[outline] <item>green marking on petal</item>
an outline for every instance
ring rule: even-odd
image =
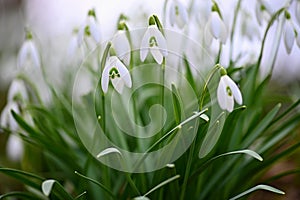
[[[150,36],[149,43],[150,48],[151,47],[158,46],[156,39],[153,35],[151,38]]]
[[[226,87],[226,91],[228,95],[228,96],[232,96],[232,91],[230,87],[228,86]]]
[[[118,70],[116,69],[118,68],[113,67],[109,72],[109,77],[112,79],[116,78],[120,78],[120,74]]]
[[[179,9],[177,5],[175,7],[175,12],[178,17],[179,15]]]
[[[86,26],[84,30],[86,36],[91,36],[90,27],[88,26]]]

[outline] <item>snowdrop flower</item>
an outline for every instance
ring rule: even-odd
[[[15,101],[11,101],[7,103],[2,112],[0,118],[0,126],[3,127],[8,128],[12,131],[17,131],[19,126],[13,117],[11,111],[12,110],[17,113],[20,113],[19,107],[17,103]]]
[[[94,39],[96,43],[99,43],[100,41],[100,31],[99,24],[97,23],[95,11],[94,9],[88,11],[88,15],[86,21],[80,29],[78,33],[78,44],[80,47],[83,42],[85,36],[91,37],[90,36]]]
[[[187,25],[188,19],[188,14],[186,8],[185,9],[181,2],[177,0],[173,0],[171,3],[170,10],[170,22],[173,27],[175,23],[176,23],[179,28],[183,28],[186,23]]]
[[[27,32],[26,35],[26,39],[24,43],[22,45],[19,52],[18,56],[18,60],[17,64],[19,68],[24,67],[28,65],[34,64],[35,67],[39,68],[41,65],[40,58],[36,47],[32,39],[32,34],[29,32]]]
[[[114,48],[116,52],[116,54],[124,63],[124,64],[128,66],[130,64],[131,54],[130,55],[131,49],[130,44],[128,39],[126,35],[126,30],[118,30],[114,37],[113,36],[112,43]]]
[[[298,23],[300,26],[300,0],[297,0],[296,2],[295,15]]]
[[[6,150],[8,157],[11,160],[16,162],[17,161],[21,160],[21,159],[23,155],[24,149],[23,145],[24,146],[22,141],[21,138],[20,138],[14,134],[11,134],[8,139],[6,146]]]
[[[290,54],[293,47],[296,36],[294,28],[290,19],[287,19],[285,26],[284,33],[284,42],[287,53]]]
[[[223,72],[221,77],[220,80],[217,90],[217,96],[218,102],[220,106],[223,110],[227,110],[228,112],[232,112],[234,107],[234,100],[239,104],[241,105],[242,103],[242,96],[240,91],[238,87],[232,79],[227,75],[226,76],[226,72],[223,68],[222,71],[225,71],[225,73]]]
[[[18,79],[14,79],[11,84],[8,91],[8,96],[7,98],[8,102],[18,100],[28,100],[28,96],[26,87],[23,81]]]
[[[120,95],[123,91],[124,85],[125,85],[131,89],[132,85],[131,77],[128,70],[125,65],[121,62],[117,56],[110,56],[106,64],[102,73],[101,82],[102,89],[105,94],[108,90],[109,81],[111,81],[111,82],[113,86],[117,91]]]
[[[205,36],[206,44],[209,45],[211,44],[213,38],[220,40],[221,43],[225,44],[227,39],[227,30],[225,24],[221,18],[220,16],[220,12],[218,7],[215,2],[212,8],[212,11],[210,16],[206,24],[205,29]]]
[[[263,21],[268,21],[270,19],[271,15],[271,10],[269,5],[265,2],[261,0],[257,0],[256,2],[255,9],[255,13],[257,21],[260,26],[262,25]]]
[[[164,56],[165,58],[168,54],[167,49],[167,44],[166,40],[163,35],[159,30],[156,25],[153,24],[149,26],[144,35],[142,40],[140,52],[140,58],[142,62],[144,62],[148,54],[150,48],[150,51],[153,57],[158,64],[162,64],[163,58]]]

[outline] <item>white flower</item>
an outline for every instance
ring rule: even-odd
[[[87,17],[86,22],[83,24],[79,30],[78,35],[78,44],[80,47],[83,41],[85,36],[91,37],[90,36],[94,39],[96,43],[99,43],[100,41],[100,35],[101,35],[100,31],[100,27],[97,21],[96,20],[95,12],[94,10],[90,10]]]
[[[23,147],[23,143],[21,139],[22,138],[20,138],[14,134],[11,134],[8,139],[6,146],[6,150],[7,154],[10,159],[10,160],[15,161],[20,161],[23,155],[24,148]]]
[[[158,64],[161,64],[163,60],[163,57],[165,57],[168,55],[167,48],[167,44],[166,40],[163,35],[158,29],[156,25],[150,25],[146,31],[143,37],[141,45],[140,54],[140,58],[142,62],[145,60],[148,54],[149,48],[153,57]]]
[[[40,60],[38,52],[36,47],[32,39],[26,39],[22,46],[21,47],[18,56],[18,64],[17,62],[18,67],[24,67],[33,63],[35,67],[40,67]]]
[[[212,35],[215,39],[219,39],[221,43],[225,44],[227,39],[227,32],[226,27],[223,21],[217,12],[212,12],[208,21],[205,28],[205,36],[206,44],[209,45],[211,44],[212,40]]]
[[[179,28],[183,28],[186,23],[187,25],[188,19],[188,14],[186,9],[182,4],[182,3],[177,0],[173,0],[171,3],[170,10],[170,22],[173,27],[175,23],[176,23]]]
[[[28,96],[26,86],[25,86],[23,81],[18,79],[14,79],[11,84],[8,91],[8,96],[7,98],[8,102],[16,100],[16,99],[21,100],[28,100]]]
[[[290,19],[287,19],[286,24],[285,22],[284,37],[284,42],[287,53],[290,54],[293,47],[296,35],[295,32],[293,25]]]
[[[123,91],[124,85],[125,85],[131,89],[132,85],[131,77],[128,70],[125,65],[121,62],[117,56],[112,56],[110,57],[109,57],[105,67],[102,74],[101,82],[102,90],[103,90],[105,94],[108,90],[109,79],[110,80],[111,80],[113,86],[117,91],[120,95]]]
[[[265,2],[261,0],[257,0],[256,3],[255,9],[255,13],[257,21],[260,26],[262,25],[263,21],[268,21],[270,19],[271,15],[271,10],[269,5]]]
[[[234,100],[239,104],[241,105],[242,103],[242,96],[240,91],[238,87],[230,77],[226,75],[222,75],[217,90],[217,96],[218,102],[220,106],[223,110],[228,110],[226,111],[232,112],[234,107]]]
[[[114,49],[115,50],[117,55],[127,66],[130,64],[131,52],[130,44],[126,35],[126,31],[124,30],[118,30],[118,31],[115,35],[112,40],[112,42]]]
[[[12,110],[18,114],[20,113],[20,111],[18,105],[15,101],[11,101],[7,103],[2,112],[0,118],[0,126],[3,127],[8,128],[12,131],[17,131],[19,126],[13,117],[11,111]]]

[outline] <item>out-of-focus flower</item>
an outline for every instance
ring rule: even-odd
[[[123,92],[124,86],[125,85],[130,88],[132,87],[132,83],[130,74],[128,70],[125,65],[121,62],[117,56],[109,56],[108,60],[102,73],[101,82],[102,89],[105,94],[108,90],[109,80],[112,84],[116,91],[121,94]]]
[[[143,37],[140,50],[140,58],[142,62],[145,60],[148,54],[150,48],[150,51],[153,57],[158,64],[162,64],[163,58],[164,56],[165,58],[168,54],[167,49],[167,43],[165,38],[161,32],[159,30],[156,25],[152,24],[147,29]]]
[[[131,52],[130,44],[126,35],[126,30],[118,30],[116,34],[114,36],[112,40],[112,43],[114,48],[116,52],[116,55],[128,66],[130,63],[131,56],[130,52]]]
[[[176,23],[179,28],[182,28],[187,24],[188,20],[188,14],[186,9],[183,5],[179,0],[174,0],[171,2],[170,11],[170,22],[173,27],[175,23]]]
[[[257,21],[260,26],[262,25],[263,21],[268,21],[270,19],[271,15],[271,11],[270,6],[267,4],[268,3],[262,0],[257,0],[256,2],[255,9],[255,13]]]
[[[39,68],[41,65],[39,54],[35,44],[33,40],[32,39],[32,35],[28,30],[26,34],[26,39],[22,45],[19,52],[18,56],[18,60],[17,64],[19,68],[24,67],[28,65],[32,65],[32,63],[35,67]]]
[[[16,162],[17,161],[21,160],[22,156],[23,156],[24,148],[23,142],[22,142],[21,138],[14,134],[10,134],[6,145],[6,149],[7,155],[9,159]]]
[[[284,35],[284,42],[287,53],[290,54],[293,47],[296,35],[293,25],[291,21],[291,19],[287,19],[285,24]]]
[[[81,46],[83,42],[85,36],[88,37],[92,37],[95,41],[97,43],[101,42],[100,41],[100,35],[101,35],[100,31],[100,27],[97,21],[96,15],[94,9],[92,9],[88,11],[88,15],[86,21],[81,27],[79,30],[78,35],[78,45]]]
[[[7,98],[8,102],[13,101],[19,100],[23,101],[24,100],[28,100],[28,96],[26,87],[23,81],[19,79],[14,79],[11,84],[8,91],[8,96]]]
[[[243,102],[241,93],[238,87],[232,79],[227,75],[225,75],[223,74],[220,79],[220,81],[217,90],[217,96],[218,102],[220,106],[223,110],[227,110],[228,112],[232,112],[234,107],[234,100],[239,104],[241,105],[242,103]]]
[[[204,35],[206,44],[209,45],[211,44],[213,38],[220,40],[221,43],[225,44],[227,39],[227,34],[228,36],[227,30],[225,24],[221,18],[220,13],[220,11],[216,3],[214,3],[214,4],[212,7],[212,11],[210,16],[206,24],[205,28],[204,32],[205,31]]]
[[[300,0],[296,0],[296,2],[295,15],[298,23],[300,26]]]
[[[2,111],[0,118],[0,126],[3,127],[10,129],[12,131],[17,131],[19,127],[17,123],[13,117],[11,112],[12,110],[18,114],[20,113],[19,107],[17,103],[15,101],[11,101],[9,102],[8,102]]]

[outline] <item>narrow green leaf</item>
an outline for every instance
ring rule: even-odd
[[[24,192],[9,192],[11,193],[7,193],[0,196],[0,200],[13,197],[15,199],[21,199],[36,200],[40,200],[42,199],[38,197],[33,195],[32,193]]]
[[[182,109],[181,102],[182,102],[179,95],[178,91],[175,85],[175,84],[172,83],[171,88],[172,86],[172,97],[173,107],[175,119],[176,124],[179,124],[181,119],[180,120],[181,112],[181,107]]]
[[[285,194],[284,192],[280,190],[270,186],[266,185],[258,185],[245,191],[234,197],[229,199],[230,200],[235,200],[240,198],[248,194],[257,190],[265,190],[279,194],[283,194],[281,195]]]
[[[190,65],[187,58],[185,54],[183,56],[184,65],[186,70],[186,78],[191,86],[194,90],[195,92],[196,90],[196,86],[194,78],[191,70]]]

